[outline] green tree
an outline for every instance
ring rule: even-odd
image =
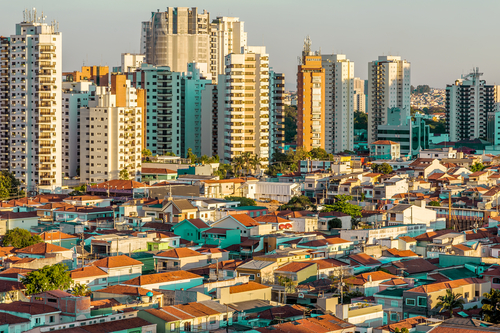
[[[89,289],[87,285],[78,283],[74,283],[72,287],[71,294],[75,296],[88,296],[91,294],[91,290]]]
[[[0,199],[7,199],[11,197],[17,197],[24,196],[24,191],[20,190],[21,182],[16,178],[15,178],[13,174],[7,171],[2,171],[0,174]]]
[[[311,202],[309,197],[301,195],[301,196],[292,197],[288,203],[280,207],[281,210],[291,210],[296,211],[303,210],[307,210],[313,207],[313,205]]]
[[[330,205],[324,205],[322,212],[330,212],[334,211],[339,212],[350,215],[352,219],[353,218],[361,217],[361,207],[348,202],[353,199],[351,196],[343,195],[339,195],[335,197],[336,200],[334,204]]]
[[[187,153],[187,158],[190,159],[192,164],[196,163],[197,159],[197,156],[192,152],[192,148],[188,148]]]
[[[57,289],[66,290],[70,288],[73,283],[68,268],[65,264],[54,264],[56,265],[46,266],[38,270],[30,272],[26,277],[22,279],[22,283],[26,286],[26,292],[30,295]]]
[[[438,301],[436,304],[436,308],[438,308],[440,312],[447,311],[449,311],[450,315],[450,317],[453,317],[453,309],[459,307],[457,308],[463,309],[463,304],[465,303],[463,299],[461,299],[462,294],[458,293],[453,293],[452,289],[447,289],[446,291],[446,295],[437,297]]]
[[[424,119],[425,123],[430,126],[430,131],[431,133],[440,134],[444,134],[448,133],[447,129],[446,128],[446,123],[444,119],[440,119],[439,121],[435,121],[431,119]]]
[[[470,171],[472,172],[476,172],[481,171],[486,167],[481,163],[476,162],[470,166]]]
[[[367,113],[356,111],[354,114],[354,129],[362,129],[367,130],[368,128],[368,117]]]
[[[388,164],[387,163],[386,163],[379,164],[372,164],[371,167],[373,171],[374,172],[378,173],[387,174],[391,173],[393,171],[392,167]]]
[[[220,163],[220,160],[218,155],[213,155],[215,156],[210,157],[208,162],[211,163]]]
[[[119,179],[122,180],[128,180],[130,179],[130,175],[127,169],[125,168],[121,170],[119,174]]]
[[[429,201],[429,206],[441,206],[440,202],[438,201],[431,201],[430,203]]]
[[[240,206],[256,206],[256,204],[255,200],[249,198],[243,197],[231,196],[227,196],[223,199],[231,201],[238,201],[240,202]]]
[[[484,317],[485,321],[495,324],[500,324],[500,290],[496,289],[491,289],[490,293],[484,293],[483,295],[484,299],[480,302],[484,305],[482,305],[482,310],[481,312]]]
[[[333,218],[328,221],[328,225],[329,229],[338,228],[342,228],[342,221],[338,218]]]
[[[151,150],[147,149],[143,149],[142,152],[142,156],[147,157],[152,156],[152,154]]]
[[[163,155],[167,156],[176,156],[175,153],[171,152],[168,152]]]
[[[256,172],[257,173],[258,173],[262,165],[261,160],[258,155],[253,155],[250,160],[249,162],[251,170]]]
[[[285,116],[284,126],[285,128],[285,142],[287,143],[291,143],[296,141],[297,129],[297,110],[296,106],[290,106],[286,105],[284,110]]]
[[[241,175],[244,167],[245,163],[244,159],[240,156],[237,156],[232,159],[232,167],[234,171],[235,176],[237,177]]]
[[[228,173],[232,171],[232,166],[229,164],[219,164],[219,165],[218,169],[214,172],[214,175],[219,176],[220,179],[224,179],[227,178]]]
[[[325,160],[329,159],[328,153],[324,149],[320,148],[313,148],[310,152],[310,157],[314,159]]]
[[[201,157],[197,158],[196,163],[205,164],[209,163],[210,159],[207,155],[202,155]]]
[[[33,235],[27,230],[19,228],[13,228],[15,229],[8,230],[5,235],[2,242],[3,246],[12,246],[16,248],[22,248],[42,242],[41,237],[37,235]]]

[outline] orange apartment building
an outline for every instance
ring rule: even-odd
[[[84,81],[92,81],[98,86],[109,86],[109,66],[82,66],[82,71],[67,72],[63,72],[63,76],[65,76],[67,81],[77,82]]]
[[[297,110],[298,114],[297,135],[297,147],[303,147],[307,150],[314,148],[325,148],[325,70],[322,66],[322,60],[321,55],[310,52],[311,41],[307,37],[304,46],[301,63],[298,67],[297,82]]]

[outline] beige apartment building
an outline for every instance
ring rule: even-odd
[[[124,75],[113,75],[111,79],[111,89],[107,87],[96,87],[96,95],[95,100],[89,102],[89,108],[80,108],[80,169],[81,181],[87,183],[97,183],[120,178],[120,171],[126,169],[130,175],[130,179],[140,179],[142,140],[142,125],[143,117],[141,108],[143,96],[143,90],[131,87],[130,82]]]
[[[52,191],[62,186],[61,125],[62,44],[62,35],[57,30],[57,23],[47,25],[42,18],[38,16],[36,10],[26,10],[24,14],[24,21],[16,25],[16,33],[10,37],[10,52],[9,56],[10,74],[10,102],[9,106],[10,126],[10,170],[21,183],[22,188],[28,191]]]
[[[262,165],[267,165],[269,160],[269,58],[264,46],[248,47],[246,52],[242,54],[231,54],[226,57],[226,74],[224,78],[226,83],[225,88],[224,127],[222,131],[224,136],[224,151],[223,160],[226,162],[247,152],[258,156],[261,160]]]

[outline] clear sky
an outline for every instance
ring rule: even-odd
[[[412,85],[428,84],[432,87],[442,88],[473,68],[478,66],[489,84],[500,84],[500,43],[496,38],[499,28],[500,1],[496,0],[338,0],[211,0],[207,1],[123,0],[86,0],[82,1],[66,0],[0,0],[0,35],[12,35],[15,30],[15,24],[22,21],[22,9],[36,7],[39,12],[44,11],[48,22],[55,18],[59,23],[59,29],[63,34],[63,70],[67,71],[79,69],[84,62],[89,65],[119,66],[121,52],[139,52],[140,32],[140,23],[149,19],[152,11],[163,10],[168,6],[196,7],[208,10],[212,18],[219,16],[236,16],[245,22],[249,45],[266,45],[272,66],[276,71],[286,73],[287,89],[294,89],[297,66],[297,58],[301,53],[304,37],[310,34],[314,50],[321,48],[322,53],[343,53],[355,63],[355,75],[367,79],[367,64],[381,55],[399,55],[412,63]]]

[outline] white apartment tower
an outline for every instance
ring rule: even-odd
[[[228,163],[233,158],[247,152],[258,156],[261,160],[262,165],[267,165],[269,160],[269,57],[264,47],[248,47],[246,52],[242,54],[231,54],[226,57],[226,75],[219,77],[225,79],[224,108],[224,128],[219,128],[219,135],[224,135],[224,151],[223,160]]]
[[[10,144],[10,120],[9,116],[10,98],[9,67],[10,39],[9,37],[4,37],[0,36],[0,170],[4,171],[9,171],[10,156],[10,152],[9,148]]]
[[[142,140],[142,108],[137,106],[137,92],[122,75],[118,80],[112,76],[112,87],[96,87],[96,99],[89,101],[89,108],[80,108],[80,176],[81,182],[97,183],[120,178],[120,170],[127,170],[132,180],[140,180]]]
[[[482,74],[477,67],[470,74],[464,75],[452,85],[447,85],[446,90],[446,127],[450,136],[450,141],[456,141],[483,138],[487,137],[488,118],[489,114],[496,111],[495,102],[495,86],[486,84],[485,80],[480,80]]]
[[[363,80],[359,78],[354,78],[354,111],[356,111],[366,113],[366,103],[365,84],[365,80]]]
[[[61,115],[62,55],[62,35],[57,30],[57,23],[46,24],[44,16],[39,17],[36,10],[24,12],[24,21],[16,25],[16,34],[11,36],[11,43],[9,59],[10,65],[10,105],[9,112],[11,121],[10,126],[10,170],[21,183],[23,188],[29,192],[33,191],[40,192],[54,191],[62,186],[62,164],[61,147],[62,119]]]
[[[368,63],[368,144],[377,140],[377,126],[386,124],[388,111],[393,108],[397,108],[401,109],[404,117],[410,117],[410,63],[398,56],[379,56],[378,60]]]
[[[335,153],[354,149],[354,63],[348,59],[342,54],[334,54],[332,55],[321,55],[322,62],[322,66],[325,70],[325,93],[326,97],[325,112],[325,150],[329,153]]]

